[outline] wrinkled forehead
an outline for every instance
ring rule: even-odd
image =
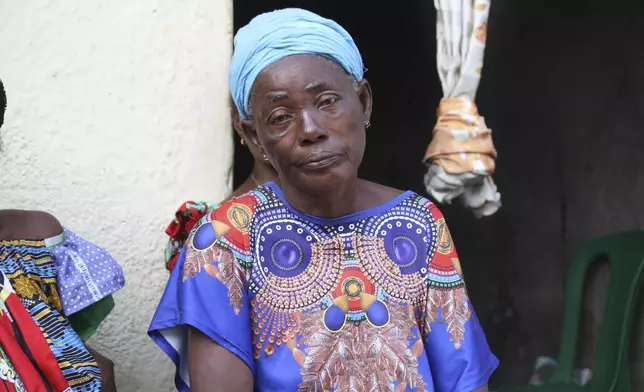
[[[332,59],[318,54],[299,54],[286,57],[268,66],[260,73],[253,86],[251,97],[251,101],[259,95],[270,91],[301,92],[305,90],[311,90],[317,87],[324,87],[330,89],[338,89],[351,88],[355,80],[342,66]]]

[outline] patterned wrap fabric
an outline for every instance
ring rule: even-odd
[[[190,383],[186,358],[188,327],[196,328],[245,362],[254,374],[256,391],[365,391],[369,390],[450,392],[471,391],[485,384],[499,362],[491,352],[467,294],[457,254],[443,216],[429,200],[409,191],[377,207],[334,219],[325,219],[297,212],[286,200],[280,188],[273,182],[227,202],[201,218],[189,236],[174,268],[149,329],[150,336],[176,364],[176,386],[179,391],[190,391]]]
[[[56,359],[52,353],[44,336],[39,327],[26,310],[12,288],[8,278],[0,270],[0,300],[1,304],[0,317],[0,365],[2,369],[0,376],[0,383],[3,387],[2,391],[20,392],[24,391],[33,392],[71,392],[69,386],[59,367]]]
[[[57,285],[61,288],[59,292],[63,311],[66,316],[72,315],[82,310],[121,289],[125,284],[124,274],[120,266],[109,253],[77,235],[68,229],[64,229],[63,237],[57,244],[51,240],[45,240],[55,259],[57,274]]]
[[[28,392],[25,387],[20,375],[18,373],[8,354],[4,348],[0,347],[0,382],[5,390],[11,392]],[[5,311],[3,311],[2,318],[7,317]]]
[[[464,2],[460,0],[434,0],[437,11],[437,66],[443,90],[444,96],[437,111],[437,122],[434,128],[431,141],[425,154],[424,161],[428,166],[425,183],[428,192],[440,203],[450,203],[457,198],[478,217],[494,214],[501,207],[500,196],[492,178],[495,168],[496,151],[492,142],[491,132],[480,115],[474,102],[482,71],[490,4],[490,0],[473,0]]]
[[[167,244],[165,252],[165,259],[166,269],[171,273],[178,258],[180,252],[183,247],[188,236],[194,227],[203,216],[217,208],[219,204],[202,201],[187,201],[181,205],[175,213],[175,217],[167,227],[165,233],[170,237]]]
[[[100,370],[96,362],[69,321],[69,317],[91,310],[95,304],[122,288],[125,282],[120,266],[107,252],[66,229],[60,236],[43,240],[22,240],[0,241],[0,271],[5,274],[21,303],[42,333],[71,391],[78,392],[92,392],[100,390],[102,384]],[[108,314],[95,312],[93,324],[99,324]]]

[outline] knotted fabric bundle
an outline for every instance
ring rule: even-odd
[[[432,194],[439,202],[450,203],[453,199],[461,197],[468,207],[473,209],[477,216],[491,215],[498,209],[500,197],[491,177],[494,172],[497,153],[492,142],[491,131],[486,125],[483,117],[479,116],[475,103],[468,96],[442,99],[437,112],[438,119],[433,131],[433,136],[425,156],[425,162],[430,164],[428,173],[425,178],[425,184]]]
[[[490,0],[433,0],[437,11],[437,67],[443,89],[443,97],[437,112],[438,118],[431,141],[424,158],[428,171],[425,177],[425,185],[428,193],[440,203],[450,203],[457,198],[478,217],[494,214],[501,207],[500,196],[492,179],[495,167],[496,151],[492,143],[491,132],[478,112],[474,101],[480,80],[485,48]]]

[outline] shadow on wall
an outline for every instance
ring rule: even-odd
[[[644,2],[616,0],[609,7],[595,0],[584,2],[492,2],[485,66],[477,103],[492,129],[499,154],[496,177],[505,205],[495,216],[478,221],[458,206],[442,206],[459,249],[470,292],[494,352],[501,358],[501,366],[495,377],[506,382],[527,382],[538,355],[556,356],[559,342],[564,277],[575,249],[583,242],[604,234],[644,227],[644,210],[640,202],[644,193],[644,133],[641,128],[644,118],[639,102],[644,101],[644,52],[634,48],[635,37],[644,37]],[[374,93],[374,114],[361,174],[364,178],[425,194],[422,181],[425,170],[421,162],[435,119],[434,111],[442,95],[435,64],[435,12],[431,1],[406,2],[404,7],[395,7],[390,3],[325,1],[235,0],[235,28],[239,28],[258,13],[287,6],[300,6],[336,20],[350,31],[362,52]],[[235,182],[243,181],[250,170],[250,155],[236,143]],[[634,360],[644,357],[644,338],[640,337]],[[601,305],[588,305],[595,320]],[[599,288],[590,298],[603,297]]]

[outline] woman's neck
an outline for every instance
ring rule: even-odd
[[[363,209],[362,202],[358,196],[362,189],[362,183],[359,179],[354,179],[334,188],[331,192],[316,192],[318,191],[305,192],[288,184],[281,184],[282,190],[286,199],[296,210],[323,218],[335,218],[347,215]]]
[[[304,192],[297,188],[283,183],[279,184],[285,197],[289,204],[299,211],[323,218],[335,218],[351,214],[356,212],[373,208],[388,202],[403,193],[403,191],[360,179],[355,178],[348,181],[343,184],[333,188],[331,192],[326,193],[316,192]]]
[[[270,181],[275,181],[278,177],[272,166],[266,165],[255,161],[253,168],[249,176],[242,185],[235,189],[231,195],[233,197],[241,196],[247,192],[254,189],[263,184]]]
[[[256,160],[253,166],[250,176],[252,180],[258,184],[255,185],[261,185],[267,182],[276,180],[278,176],[276,172],[272,166],[265,164],[261,163]]]

